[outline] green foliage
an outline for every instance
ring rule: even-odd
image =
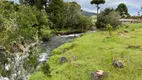
[[[10,43],[10,41],[13,41],[11,40],[16,38],[16,36],[13,36],[16,34],[15,31],[17,27],[16,22],[15,16],[16,16],[14,12],[15,11],[14,8],[13,4],[8,3],[4,3],[0,1],[0,8],[1,6],[0,14],[1,12],[0,17],[0,37],[1,41],[0,39],[0,44],[4,45]],[[14,14],[9,14],[12,13]]]
[[[0,22],[1,28],[0,26],[1,33],[0,31],[1,38],[0,42],[3,44],[7,44],[13,41],[17,40],[17,38],[21,36],[24,37],[25,40],[35,40],[37,39],[36,37],[40,34],[38,33],[43,34],[40,31],[40,30],[43,26],[47,26],[48,28],[48,18],[46,12],[43,10],[39,11],[36,7],[27,6],[23,5],[19,5],[11,4],[6,3],[6,4],[1,2],[1,8],[0,13],[1,11],[0,18]]]
[[[68,26],[73,28],[80,27],[76,25],[80,23],[77,22],[79,22],[79,18],[81,15],[81,9],[80,5],[79,5],[75,2],[69,2],[71,3],[66,3],[68,7],[67,10],[66,14],[67,13],[66,17],[67,15],[67,21],[66,26]]]
[[[120,13],[121,17],[126,18],[124,17],[129,17],[130,16],[128,12],[128,8],[127,8],[126,4],[122,3],[120,4],[119,4],[116,10],[117,11]]]
[[[46,28],[42,28],[41,31],[42,35],[41,33],[42,36],[41,37],[43,41],[45,41],[49,40],[52,36],[52,30],[50,30]]]
[[[112,34],[112,27],[109,23],[107,26],[107,30],[108,30],[110,37]]]
[[[25,6],[23,5],[18,8],[20,8],[17,13],[17,21],[18,19],[17,24],[20,25],[21,29],[22,28],[32,27],[34,24],[38,24],[38,23],[35,12],[33,11],[36,11],[36,8],[33,7],[33,8],[29,6]]]
[[[25,70],[30,71],[34,70],[38,64],[38,55],[36,54],[32,54],[28,57],[27,61],[26,59],[23,66]],[[29,73],[30,73],[30,72],[29,71]]]
[[[104,10],[104,14],[107,15],[113,11],[115,10],[112,8],[107,8]]]
[[[91,4],[95,4],[99,5],[100,4],[104,4],[105,2],[105,0],[92,0],[91,3]]]
[[[79,23],[78,21],[79,26],[78,24],[79,27],[77,28],[81,28],[79,29],[83,31],[82,32],[87,30],[89,27],[88,28],[89,24],[89,20],[88,17],[82,16],[79,17]]]
[[[101,12],[98,16],[98,21],[97,19],[96,25],[98,29],[106,29],[106,25],[109,24],[114,28],[112,29],[116,29],[117,26],[120,25],[120,20],[119,22],[120,17],[119,13],[118,13],[114,11],[112,10],[114,9],[110,9],[106,8],[105,10]]]
[[[38,11],[36,7],[26,6],[22,5],[18,8],[20,8],[17,12],[17,16],[18,14],[17,21],[18,19],[17,24],[18,24],[20,28],[19,27],[19,32],[24,31],[26,32],[27,29],[27,34],[24,34],[27,35],[28,38],[33,39],[35,39],[32,37],[36,37],[33,35],[38,35],[38,37],[42,36],[42,34],[41,30],[43,27],[44,25],[44,29],[46,27],[48,27],[48,18],[46,12],[43,10],[39,11],[39,9]],[[31,30],[31,33],[28,33],[30,32]],[[26,36],[22,36],[24,37]],[[49,28],[48,29],[49,31]],[[28,31],[29,29],[29,32]]]
[[[118,12],[113,11],[111,12],[107,15],[106,16],[106,20],[107,24],[109,24],[114,28],[112,29],[116,29],[118,25],[120,25],[121,24],[119,20],[120,20],[120,17]]]
[[[28,73],[33,73],[35,69],[36,69],[39,64],[39,59],[38,61],[40,53],[44,53],[42,52],[46,50],[45,49],[42,45],[38,44],[37,44],[36,48],[35,46],[30,47],[30,49],[29,56],[25,59],[23,67],[27,72],[28,70]]]
[[[49,6],[46,10],[49,16],[50,21],[55,25],[51,26],[51,28],[56,28],[54,27],[62,29],[62,26],[63,28],[65,21],[64,23],[65,19],[65,13],[64,15],[65,11],[64,13],[65,9],[63,0],[53,0],[49,5]]]
[[[22,37],[25,44],[27,44],[38,40],[39,34],[38,32],[44,27],[47,31],[48,30],[50,29],[45,27],[48,27],[48,18],[46,12],[43,10],[39,10],[35,7],[33,6],[29,6],[14,4],[13,3],[0,1],[0,34],[0,45],[2,45],[6,47],[8,54],[3,54],[6,55],[7,55],[5,58],[5,56],[3,58],[10,59],[12,60],[13,58],[11,57],[9,58],[10,55],[14,55],[9,51],[12,45],[11,43],[14,41],[17,41],[15,42],[20,43],[20,40],[18,40]],[[25,63],[24,68],[28,69],[26,70],[32,69],[37,66],[37,59],[38,55],[36,53],[39,53],[41,52],[35,52],[35,53],[35,54],[30,55],[26,61],[25,59]],[[11,73],[5,70],[4,71],[5,65],[6,64],[8,63],[3,59],[5,61],[4,63],[0,63],[0,74],[4,74],[2,75],[7,76],[11,75]],[[2,56],[1,54],[0,58],[2,58]],[[35,51],[37,50],[33,50]],[[8,58],[7,57],[8,56]]]
[[[25,40],[36,40],[37,33],[37,29],[33,27],[29,27],[20,29],[17,31],[17,35],[15,36],[20,36],[24,37]]]
[[[19,8],[20,8],[17,12],[17,16],[18,14],[17,18],[18,22],[17,20],[18,25],[20,25],[22,27],[36,27],[39,26],[37,27],[44,26],[42,25],[48,26],[48,18],[45,11],[44,10],[40,11],[36,9],[38,8],[34,7],[21,5]]]
[[[0,75],[3,76],[7,76],[8,74],[8,76],[11,74],[11,70],[7,71],[5,68],[6,63],[7,65],[9,62],[8,58],[11,57],[8,53],[8,51],[7,53],[5,48],[1,46],[0,55]],[[5,64],[5,65],[4,65],[4,64]]]
[[[46,10],[49,16],[50,21],[52,22],[50,27],[54,29],[62,30],[65,29],[70,29],[70,30],[74,29],[78,29],[82,31],[82,27],[84,27],[84,31],[85,30],[87,26],[86,25],[86,23],[88,23],[89,21],[87,18],[82,15],[82,11],[80,5],[79,5],[75,2],[63,2],[63,0],[53,0],[49,5],[49,6]],[[86,19],[86,21],[84,20]],[[81,22],[82,20],[83,22]],[[86,22],[85,24],[84,22],[85,22]],[[81,26],[80,24],[81,23]]]
[[[50,66],[48,63],[44,63],[43,65],[42,63],[41,70],[46,76],[50,77],[51,76],[50,73],[51,73]]]

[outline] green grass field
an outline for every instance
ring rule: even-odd
[[[108,35],[109,36],[107,31],[100,31],[92,33],[87,33],[85,34],[81,37],[76,39],[72,42],[71,43],[67,43],[54,50],[48,62],[51,67],[51,77],[48,77],[41,72],[40,71],[33,74],[30,78],[30,80],[91,80],[90,73],[92,71],[100,70],[104,70],[107,74],[108,76],[103,80],[142,80],[142,24],[129,24],[129,28],[124,27],[119,29],[112,32],[112,37],[108,39]],[[113,66],[112,67],[113,59],[114,58],[117,60],[121,60],[124,64],[124,68],[120,69]],[[66,57],[69,61],[62,64],[59,63],[60,57],[62,57],[62,56]],[[140,48],[127,48],[130,46],[140,46]]]

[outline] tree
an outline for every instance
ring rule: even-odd
[[[111,12],[115,10],[112,8],[107,8],[104,10],[104,14],[107,15]]]
[[[105,0],[93,0],[89,3],[94,4],[96,4],[97,10],[97,14],[98,16],[98,12],[100,8],[99,6],[100,4],[104,4],[105,2]]]
[[[68,8],[67,9],[67,25],[65,26],[69,26],[73,28],[76,27],[77,23],[78,25],[78,20],[82,13],[81,10],[81,6],[79,5],[75,2],[70,2],[68,3],[67,4]]]
[[[85,32],[89,24],[89,20],[88,17],[87,17],[83,15],[82,14],[81,6],[75,2],[67,2],[66,5],[66,10],[67,8],[66,12],[67,16],[66,14],[66,22],[67,20],[65,27],[66,28],[71,29],[75,29],[83,32],[84,30]]]
[[[65,21],[65,19],[66,13],[65,15],[66,9],[65,5],[63,1],[64,0],[52,0],[52,1],[48,6],[46,9],[46,11],[49,16],[50,21],[53,23],[53,26],[50,27],[53,28],[62,29],[62,28],[65,24],[64,25]]]
[[[120,13],[121,17],[124,17],[122,18],[127,17],[129,16],[128,9],[126,5],[127,4],[122,3],[120,4],[119,4],[116,10],[117,11]]]

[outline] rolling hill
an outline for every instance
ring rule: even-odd
[[[93,12],[87,12],[89,11],[82,10],[82,14],[88,16],[92,16],[97,14]]]

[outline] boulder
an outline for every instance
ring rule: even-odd
[[[10,49],[10,52],[15,53],[15,52],[19,52],[19,49],[17,44],[16,41],[14,41]]]
[[[68,61],[66,57],[61,57],[60,59],[60,63],[63,63]]]
[[[115,67],[122,68],[124,68],[124,66],[121,60],[117,60],[119,61],[114,61],[112,65]]]
[[[22,44],[17,44],[18,46],[19,51],[24,52],[25,48]]]
[[[14,41],[10,49],[10,52],[15,53],[20,52],[24,52],[25,48],[24,45],[16,43],[16,41]]]
[[[98,70],[95,72],[91,72],[91,80],[103,80],[103,79],[106,75],[106,73],[102,70]]]

